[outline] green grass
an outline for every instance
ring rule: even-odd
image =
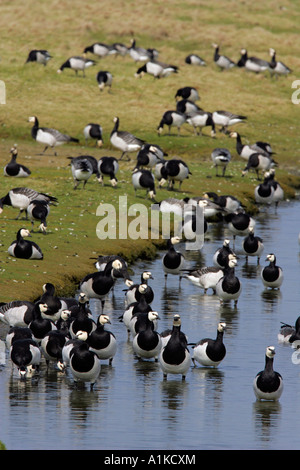
[[[300,181],[299,163],[300,145],[298,129],[299,107],[291,102],[292,82],[297,79],[300,68],[297,45],[298,18],[300,6],[295,2],[284,0],[279,6],[275,1],[266,3],[255,1],[250,4],[225,1],[205,3],[172,1],[134,2],[105,1],[84,3],[78,0],[27,2],[2,2],[0,20],[2,39],[0,78],[6,83],[7,103],[0,106],[0,160],[2,168],[9,159],[9,149],[15,142],[19,146],[19,162],[31,167],[31,178],[14,180],[1,176],[1,197],[13,187],[24,186],[50,193],[58,198],[60,204],[50,209],[48,234],[33,233],[33,239],[42,247],[45,256],[42,262],[18,260],[8,257],[7,248],[21,224],[30,226],[29,222],[15,220],[18,211],[6,207],[1,215],[0,264],[0,301],[37,298],[45,281],[53,282],[60,293],[72,293],[79,280],[94,269],[92,257],[102,253],[120,253],[132,262],[139,257],[153,257],[161,243],[144,240],[99,240],[96,235],[97,218],[96,210],[101,201],[117,203],[119,195],[128,195],[128,205],[141,201],[150,207],[151,202],[140,193],[136,199],[131,184],[131,171],[134,166],[135,154],[129,163],[121,161],[118,187],[114,189],[107,184],[103,189],[93,177],[84,190],[74,191],[68,157],[87,153],[98,158],[104,155],[121,155],[108,143],[114,116],[120,116],[120,128],[127,130],[149,142],[160,145],[172,157],[183,158],[189,165],[192,175],[182,186],[182,192],[169,193],[166,189],[157,190],[157,199],[201,194],[209,189],[225,194],[231,192],[241,199],[250,211],[254,212],[253,191],[257,182],[252,174],[242,178],[241,172],[245,165],[235,151],[235,141],[218,132],[215,139],[211,139],[207,128],[202,136],[195,136],[188,125],[183,126],[181,136],[164,134],[159,137],[156,130],[162,115],[166,110],[175,108],[175,94],[178,88],[187,85],[196,86],[201,96],[200,106],[206,110],[224,109],[248,116],[247,123],[235,126],[245,141],[268,140],[273,145],[279,165],[275,175],[283,185],[288,198],[293,197]],[[150,75],[138,80],[133,76],[139,66],[128,57],[96,59],[97,65],[87,70],[85,79],[68,69],[58,76],[57,70],[69,56],[82,54],[83,48],[97,41],[111,43],[119,41],[129,45],[133,35],[140,46],[158,48],[161,60],[179,66],[179,73],[162,80],[154,80]],[[243,70],[220,72],[212,61],[213,53],[212,42],[219,42],[221,52],[238,61],[240,47],[247,47],[249,54],[268,59],[268,47],[275,47],[278,57],[294,71],[290,76],[272,80],[268,75],[254,75]],[[57,158],[49,151],[40,157],[41,146],[31,139],[28,117],[36,114],[42,125],[56,128],[80,139],[80,144],[59,147]],[[227,171],[228,178],[217,178],[209,156],[214,147],[227,147],[232,153],[233,159]],[[104,146],[99,150],[92,146],[84,147],[83,128],[89,122],[100,122],[104,132]],[[24,65],[28,52],[34,48],[47,48],[53,56],[46,68],[35,63]],[[101,69],[111,71],[114,77],[112,93],[98,91],[95,75]],[[207,67],[193,67],[184,63],[185,56],[194,51],[207,61]]]

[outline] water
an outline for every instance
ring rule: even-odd
[[[180,313],[182,320],[182,330],[188,335],[189,341],[194,342],[204,337],[215,337],[217,324],[221,320],[228,324],[224,337],[227,355],[217,370],[192,366],[184,383],[179,376],[170,376],[164,381],[158,363],[139,361],[135,358],[125,327],[118,319],[124,310],[123,284],[117,284],[105,307],[111,318],[110,329],[117,335],[118,351],[111,368],[104,362],[99,380],[91,393],[87,385],[75,389],[71,373],[62,374],[52,367],[47,371],[44,363],[39,378],[23,381],[19,379],[9,360],[0,369],[0,411],[1,421],[0,438],[10,450],[64,449],[133,450],[165,450],[177,452],[181,449],[189,450],[232,449],[298,449],[300,426],[300,366],[292,362],[292,350],[290,346],[278,344],[277,337],[281,321],[293,324],[299,314],[300,291],[299,286],[300,272],[298,234],[300,229],[298,221],[299,201],[282,203],[275,215],[274,207],[256,217],[256,233],[264,239],[265,249],[259,267],[254,259],[250,259],[247,267],[244,257],[240,256],[236,272],[242,282],[243,290],[236,309],[232,305],[223,307],[211,292],[206,295],[186,280],[182,280],[180,289],[177,277],[169,276],[165,288],[160,256],[152,262],[141,262],[134,266],[134,280],[138,283],[143,269],[150,269],[155,280],[150,281],[156,295],[151,307],[160,313],[159,331],[171,326],[174,313]],[[256,402],[252,387],[253,377],[264,367],[265,347],[273,344],[276,348],[274,368],[283,375],[284,389],[280,402]],[[186,252],[188,265],[212,265],[212,255],[222,244],[227,231],[222,225],[210,226],[209,237],[200,253]],[[284,282],[280,291],[266,291],[259,278],[260,270],[265,264],[265,256],[270,252],[276,253],[278,263],[284,270]],[[99,303],[92,300],[91,305],[95,318],[99,312]],[[235,248],[239,255],[241,239],[237,237]],[[6,328],[2,325],[0,329],[0,338],[5,338]]]

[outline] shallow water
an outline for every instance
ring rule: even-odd
[[[124,450],[131,449],[158,450],[263,449],[299,449],[300,414],[300,366],[292,362],[293,351],[290,346],[278,344],[277,337],[281,321],[293,324],[299,314],[300,291],[299,286],[300,272],[298,235],[300,228],[298,221],[299,201],[282,203],[276,214],[273,207],[257,216],[255,233],[264,239],[265,248],[259,267],[253,258],[246,265],[244,256],[240,255],[236,272],[242,282],[243,289],[236,309],[233,305],[221,306],[217,297],[210,292],[206,295],[184,278],[179,286],[178,277],[169,276],[165,287],[160,255],[152,262],[140,262],[134,266],[134,280],[138,283],[143,269],[150,269],[155,280],[150,281],[156,295],[151,307],[160,314],[158,332],[171,326],[174,313],[180,313],[182,320],[182,329],[188,336],[190,342],[195,342],[204,337],[215,337],[217,324],[221,320],[228,324],[224,337],[227,352],[226,357],[217,370],[192,366],[183,383],[180,376],[168,376],[168,381],[164,380],[158,363],[136,360],[125,327],[118,319],[124,310],[124,285],[118,282],[104,309],[111,317],[110,330],[114,332],[118,341],[118,350],[111,367],[104,362],[99,379],[92,392],[87,385],[75,389],[71,373],[59,373],[53,366],[47,371],[44,363],[39,377],[21,382],[8,359],[0,368],[0,440],[11,450],[43,449],[54,450],[73,449]],[[280,402],[256,402],[252,387],[254,376],[264,367],[265,347],[273,344],[276,348],[274,368],[283,375],[284,389]],[[227,231],[221,224],[210,226],[207,239],[201,252],[186,252],[187,265],[212,265],[212,255],[222,244]],[[259,275],[269,251],[276,254],[278,263],[284,270],[284,281],[280,291],[265,291]],[[91,308],[96,319],[99,312],[99,303],[91,300]],[[235,250],[239,255],[242,238],[236,238]],[[0,338],[5,339],[6,327],[0,325]]]

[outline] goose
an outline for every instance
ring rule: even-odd
[[[126,291],[125,297],[125,301],[126,305],[129,305],[140,300],[141,296],[142,294],[149,305],[150,305],[154,298],[154,294],[153,290],[148,284],[149,279],[153,279],[153,277],[150,271],[143,271],[140,278],[140,284],[132,284]],[[148,286],[147,287],[142,293],[138,290],[140,285]]]
[[[223,277],[222,276],[216,285],[216,294],[219,298],[222,305],[224,302],[234,300],[234,305],[236,308],[242,289],[242,285],[238,277],[235,275],[236,257],[232,255],[229,255],[228,265],[224,268],[224,272]]]
[[[234,68],[236,64],[230,59],[226,56],[219,53],[219,45],[215,44],[211,45],[213,46],[215,50],[214,54],[213,59],[215,63],[221,70]]]
[[[32,373],[39,369],[39,367],[41,360],[41,354],[40,349],[36,342],[32,339],[26,338],[22,338],[24,339],[19,339],[13,342],[9,352],[9,356],[13,364],[17,367],[20,378],[31,377]]]
[[[132,311],[132,315],[129,322],[129,330],[131,334],[132,338],[133,338],[140,332],[144,330],[149,326],[151,329],[156,330],[158,325],[158,321],[160,318],[157,312],[153,311],[152,307],[148,304],[149,309],[144,307],[140,312],[137,305]]]
[[[99,71],[97,74],[96,78],[98,85],[100,91],[103,91],[105,87],[108,87],[108,92],[112,91],[111,90],[113,80],[113,76],[111,72],[107,71]]]
[[[244,237],[249,234],[250,227],[255,228],[255,221],[250,215],[245,212],[237,212],[231,213],[224,216],[224,220],[229,230],[232,234],[235,241],[236,236],[240,236]]]
[[[271,147],[269,143],[261,142],[259,142],[259,141],[254,144],[250,145],[246,144],[243,144],[242,141],[240,134],[236,132],[231,132],[230,135],[231,138],[236,138],[236,148],[237,152],[240,156],[241,157],[247,161],[252,154],[257,153],[265,154],[269,156],[273,153]]]
[[[204,218],[209,219],[222,216],[226,212],[222,206],[212,201],[206,197],[200,196],[195,196],[191,198],[187,197],[182,200],[189,205],[196,206],[202,206],[204,210]]]
[[[88,298],[95,298],[100,300],[102,307],[103,312],[106,297],[109,292],[114,284],[114,279],[112,276],[113,270],[122,270],[122,263],[116,259],[112,263],[107,265],[103,271],[92,273],[87,275],[80,281],[79,286],[80,292],[85,293]]]
[[[102,314],[98,316],[96,329],[93,330],[89,335],[86,341],[91,351],[95,352],[100,360],[108,360],[111,366],[113,359],[116,354],[117,350],[117,341],[115,336],[112,332],[105,329],[105,325],[110,324],[111,322],[109,316]]]
[[[78,143],[79,141],[78,139],[62,133],[55,129],[44,127],[39,127],[39,122],[36,116],[29,117],[29,122],[33,122],[33,126],[31,129],[31,134],[32,138],[36,140],[39,144],[40,143],[46,146],[45,147],[42,153],[43,155],[50,146],[53,150],[57,146],[72,142]],[[54,151],[54,155],[57,155],[56,151]]]
[[[244,67],[249,71],[256,73],[261,73],[270,70],[270,65],[268,61],[253,56],[248,58],[248,54],[246,49],[241,49],[240,54],[241,52],[241,56],[237,64],[238,67]]]
[[[259,172],[262,171],[264,172],[269,170],[272,166],[276,165],[276,163],[271,157],[261,153],[255,153],[251,155],[250,156],[246,166],[242,172],[242,176],[245,176],[250,170],[254,170],[256,174],[257,178],[257,180],[260,180],[260,176]]]
[[[202,130],[204,127],[211,126],[211,137],[215,137],[216,133],[215,128],[215,124],[212,118],[212,113],[200,110],[198,111],[187,114],[187,117],[186,122],[192,126],[193,126],[195,135],[202,135]]]
[[[96,354],[90,350],[88,345],[86,341],[81,341],[77,346],[73,348],[70,354],[70,360],[69,364],[71,373],[73,377],[75,383],[80,382],[90,382],[90,390],[92,391],[97,380],[100,374],[101,369],[101,365],[100,360]]]
[[[226,238],[225,238],[223,242],[223,243],[222,247],[218,248],[215,252],[213,256],[213,265],[220,268],[224,268],[228,263],[228,258],[230,254],[235,255],[234,251],[230,248],[230,239]]]
[[[115,116],[114,121],[114,127],[111,133],[110,137],[110,141],[113,146],[118,149],[121,150],[122,154],[120,159],[121,161],[126,153],[139,151],[145,142],[141,139],[136,137],[132,134],[126,131],[119,131],[119,118]],[[128,162],[130,159],[128,157]]]
[[[136,45],[136,41],[137,40],[133,39],[131,41],[131,45],[128,50],[130,57],[136,62],[140,62],[138,61],[145,62],[153,59],[153,52],[150,50],[141,47],[137,47]]]
[[[299,341],[300,339],[300,318],[299,316],[296,320],[296,321],[294,326],[288,325],[290,324],[283,323],[278,334],[278,341],[281,343],[292,343],[295,341]]]
[[[153,322],[159,319],[159,316],[157,312],[150,311],[146,315],[145,324],[142,329],[139,329],[133,339],[132,343],[132,347],[134,352],[138,358],[145,359],[149,359],[154,358],[155,362],[159,361],[158,360],[158,356],[161,350],[162,346],[162,342],[161,338],[159,334],[154,328]]]
[[[255,202],[258,204],[266,204],[270,205],[273,201],[274,195],[274,187],[270,184],[268,179],[269,175],[267,171],[266,173],[263,182],[259,184],[254,188],[254,192]]]
[[[92,139],[96,141],[96,146],[101,147],[103,143],[103,139],[102,134],[103,130],[101,125],[96,123],[88,123],[84,128],[83,132],[85,140],[86,146],[89,139]]]
[[[212,288],[214,295],[216,292],[216,286],[218,282],[224,274],[223,268],[215,266],[205,266],[205,267],[193,269],[188,270],[183,277],[189,280],[194,285],[204,290],[204,294],[207,294],[208,289]]]
[[[128,269],[128,265],[126,261],[121,256],[117,255],[99,255],[95,264],[96,269],[101,272],[105,269],[111,269],[112,277],[114,281],[121,278],[125,280],[126,285],[130,286],[132,282],[130,279],[130,275]],[[116,270],[114,267],[116,264]],[[117,262],[115,265],[115,260]]]
[[[287,75],[293,71],[283,63],[279,61],[276,60],[276,53],[275,49],[271,48],[269,50],[270,57],[271,55],[271,60],[269,64],[270,68],[271,75],[275,75],[277,79],[279,74],[280,75]]]
[[[143,65],[144,66],[139,67],[135,74],[136,79],[137,78],[141,78],[146,74],[152,75],[155,79],[158,79],[166,77],[173,73],[178,73],[178,67],[173,65],[164,64],[160,62],[156,61],[151,61],[151,60],[147,62]]]
[[[80,157],[85,159],[89,161],[92,166],[93,172],[98,180],[100,177],[100,175],[98,169],[98,161],[94,156],[88,155],[84,155],[80,156]],[[75,157],[73,157],[68,157],[68,159],[71,159]]]
[[[86,184],[92,175],[93,173],[93,167],[89,159],[85,158],[85,156],[79,156],[77,157],[68,157],[71,161],[70,166],[71,164],[71,170],[74,182],[74,186],[73,189],[76,190],[81,182],[83,182],[83,184],[82,188],[84,189],[86,185]]]
[[[174,185],[177,180],[179,183],[179,192],[181,189],[181,185],[184,180],[189,178],[189,175],[192,175],[187,164],[183,161],[183,160],[174,158],[172,159],[167,161],[164,165],[168,182],[168,189],[170,190],[174,189]]]
[[[52,57],[48,51],[44,49],[34,49],[29,52],[27,59],[25,63],[26,64],[30,62],[35,62],[43,65],[46,66],[48,62]]]
[[[273,370],[273,365],[275,353],[275,346],[267,346],[265,354],[265,368],[256,375],[253,382],[253,387],[255,395],[258,400],[267,400],[278,401],[283,391],[283,380],[281,374]]]
[[[29,218],[31,221],[32,233],[33,231],[34,225],[34,221],[39,221],[40,225],[39,224],[39,229],[42,233],[46,234],[47,228],[47,218],[49,214],[50,210],[50,207],[47,201],[39,200],[34,200],[29,203],[29,204],[27,208],[27,214]]]
[[[69,68],[75,71],[76,76],[78,75],[78,71],[82,71],[83,77],[85,77],[85,69],[96,65],[96,62],[93,60],[78,56],[72,56],[64,62],[61,66],[57,71],[57,73],[62,73],[65,68]]]
[[[34,310],[34,317],[28,326],[32,333],[33,338],[39,345],[42,340],[50,331],[58,329],[57,328],[54,322],[48,318],[45,318],[41,315],[48,311],[48,306],[40,302],[36,302]]]
[[[240,200],[238,200],[235,196],[231,195],[218,195],[214,192],[213,191],[209,191],[205,193],[204,194],[204,198],[208,198],[213,200],[213,202],[223,208],[225,212],[234,212],[242,209],[244,207],[243,206]]]
[[[187,118],[185,114],[181,112],[179,112],[175,110],[167,110],[163,115],[158,126],[157,131],[159,136],[162,134],[165,124],[168,128],[168,135],[170,135],[171,129],[172,127],[176,127],[178,132],[178,136],[180,135],[180,131],[181,127],[186,121]]]
[[[195,366],[197,361],[202,366],[208,367],[212,367],[216,368],[222,362],[226,355],[226,348],[223,341],[224,332],[226,328],[226,322],[219,322],[217,329],[217,335],[215,339],[207,338],[201,339],[193,348],[193,355],[192,360]]]
[[[168,198],[154,204],[151,208],[153,210],[160,210],[160,212],[170,214],[168,213],[173,213],[182,218],[185,210],[188,205],[184,200],[182,200],[175,198]]]
[[[32,339],[32,334],[31,330],[27,327],[28,326],[24,327],[14,326],[16,327],[10,327],[6,335],[5,339],[5,343],[7,350],[9,350],[14,341],[21,339]]]
[[[39,302],[47,306],[47,311],[43,310],[41,313],[42,318],[48,319],[54,322],[54,323],[58,321],[61,317],[61,313],[64,307],[60,298],[56,295],[55,291],[55,287],[52,283],[48,282],[42,285],[42,290],[43,292],[39,299]]]
[[[206,64],[205,60],[204,60],[198,55],[193,53],[186,56],[185,61],[185,63],[191,65],[206,66]]]
[[[136,168],[133,170],[132,177],[132,183],[134,188],[135,194],[136,195],[137,188],[138,189],[146,189],[146,196],[149,195],[147,196],[154,201],[156,193],[155,188],[155,180],[154,176],[151,171],[150,171],[146,169],[140,169]]]
[[[254,229],[251,225],[249,228],[249,233],[244,239],[242,243],[242,250],[243,252],[246,256],[246,262],[248,261],[248,257],[257,257],[257,264],[259,264],[260,260],[260,258],[264,249],[264,246],[263,241],[261,237],[255,236],[254,231]]]
[[[199,100],[200,100],[200,98],[198,90],[194,87],[188,86],[187,86],[177,89],[175,96],[175,100],[180,99],[186,99],[190,101],[191,102],[195,102]]]
[[[162,161],[156,164],[153,169],[153,173],[155,178],[158,182],[159,183],[159,187],[163,186],[166,182],[167,178],[167,172],[165,168],[165,160],[162,160]]]
[[[122,43],[117,42],[112,44],[112,49],[109,54],[113,54],[123,56],[123,57],[127,55],[129,51],[128,52],[128,47]]]
[[[164,379],[167,379],[168,374],[179,374],[182,376],[182,380],[185,380],[188,371],[191,365],[191,356],[186,343],[182,338],[182,335],[180,335],[181,325],[181,319],[179,315],[174,315],[172,333],[166,345],[161,351],[159,355],[159,363],[160,367],[163,372]]]
[[[222,176],[225,177],[225,174],[227,166],[230,162],[232,157],[231,158],[231,154],[229,150],[225,148],[217,148],[213,150],[211,154],[211,158],[213,162],[216,169],[216,176],[220,176],[218,170],[219,167],[222,167]]]
[[[76,317],[74,318],[70,325],[69,330],[71,338],[75,338],[78,332],[81,331],[86,332],[89,336],[96,328],[96,324],[94,320],[89,316],[89,311],[87,305],[89,300],[86,294],[81,291],[78,297],[79,307],[77,310]]]
[[[35,303],[28,301],[14,300],[0,305],[0,321],[5,324],[13,328],[18,327],[28,327],[29,323],[33,320],[35,313]]]
[[[4,176],[15,177],[27,177],[31,175],[31,172],[29,168],[21,164],[17,163],[18,152],[17,147],[15,144],[10,150],[11,155],[11,159],[10,162],[5,165],[4,170]]]
[[[204,212],[205,200],[199,207],[203,206],[203,211],[198,214],[195,209],[191,211],[187,208],[184,213],[181,227],[180,236],[185,238],[187,240],[195,240],[196,236],[201,243],[201,236],[203,240],[205,235],[208,230],[208,224],[204,216]]]
[[[198,111],[202,111],[200,107],[193,101],[191,101],[187,99],[182,99],[176,102],[176,111],[183,114],[187,115],[198,112]]]
[[[83,52],[84,54],[91,53],[96,55],[99,57],[104,57],[110,54],[113,50],[114,49],[113,46],[110,46],[106,44],[100,42],[96,42],[89,46],[85,47]]]
[[[179,284],[182,277],[182,271],[184,267],[185,263],[185,259],[184,255],[180,252],[176,251],[174,246],[180,242],[180,238],[177,236],[168,239],[167,244],[167,251],[164,255],[162,259],[162,264],[164,273],[165,281],[166,285],[168,274],[179,275]]]
[[[169,340],[172,334],[172,328],[165,328],[160,334],[161,339],[162,343],[162,348],[164,348]],[[188,338],[186,334],[180,328],[179,333],[180,338],[181,342],[187,345],[188,345]],[[173,318],[173,320],[179,320],[180,322],[180,316],[179,314],[175,314]]]
[[[17,258],[24,259],[32,259],[43,260],[43,254],[41,249],[35,242],[26,240],[23,238],[27,237],[31,237],[30,230],[22,228],[17,231],[16,238],[10,245],[7,250],[10,256]]]
[[[80,345],[82,341],[86,341],[88,337],[88,333],[79,331],[74,339],[68,339],[65,343],[62,350],[62,361],[64,369],[65,369],[69,366],[70,362],[70,356],[72,352],[73,354],[73,349]]]
[[[120,319],[124,324],[127,330],[129,337],[132,328],[134,328],[134,323],[131,323],[132,318],[137,314],[151,311],[152,309],[151,305],[147,302],[145,293],[146,295],[148,288],[148,284],[141,284],[137,287],[140,294],[139,300],[128,305],[120,318]]]
[[[276,265],[276,257],[274,253],[269,253],[266,258],[266,261],[269,261],[269,265],[263,268],[261,272],[261,278],[263,283],[265,287],[269,287],[273,289],[280,289],[281,286],[283,281],[283,271],[281,267]]]
[[[58,369],[62,371],[66,368],[65,367],[63,362],[62,351],[64,346],[68,339],[69,339],[66,334],[59,330],[52,330],[43,337],[40,343],[40,347],[42,354],[45,358],[47,367],[49,366],[50,362],[55,362]]]
[[[28,210],[26,209],[33,200],[43,200],[50,204],[53,204],[57,202],[57,198],[53,196],[25,187],[18,188],[14,188],[9,191],[4,197],[0,198],[0,214],[1,214],[5,205],[20,209],[17,218],[18,219],[23,212]]]
[[[212,112],[212,118],[215,124],[221,126],[220,132],[228,133],[228,127],[234,125],[238,123],[245,122],[246,119],[247,121],[247,116],[239,115],[235,114],[228,111],[220,110]]]
[[[98,170],[100,177],[99,176],[99,181],[104,187],[103,177],[105,176],[109,176],[112,187],[114,187],[117,185],[117,181],[116,174],[119,170],[119,165],[118,160],[114,157],[109,156],[105,156],[101,158],[100,158],[98,162]]]
[[[264,177],[268,184],[273,187],[274,191],[273,196],[272,203],[275,203],[275,208],[277,208],[279,204],[284,198],[284,191],[282,187],[279,182],[275,180],[275,169],[271,167],[269,171],[265,173]]]
[[[156,164],[160,162],[164,162],[164,158],[163,157],[168,155],[161,149],[161,147],[160,146],[153,144],[144,144],[137,154],[137,159],[136,168],[144,167],[153,168]]]

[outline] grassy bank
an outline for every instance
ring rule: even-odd
[[[188,162],[192,175],[182,186],[182,192],[174,191],[171,195],[179,198],[210,190],[237,195],[251,212],[255,212],[253,192],[257,182],[252,174],[240,177],[245,163],[236,153],[234,140],[218,132],[215,139],[211,139],[207,128],[202,137],[194,135],[191,127],[184,125],[181,136],[164,134],[159,138],[156,129],[165,110],[175,108],[175,94],[178,88],[188,85],[197,87],[201,97],[200,106],[206,110],[224,109],[248,116],[247,123],[235,126],[245,141],[265,140],[272,143],[278,164],[275,177],[283,184],[287,198],[293,197],[300,183],[299,161],[300,143],[297,128],[299,106],[292,103],[292,82],[299,77],[300,63],[297,46],[299,5],[295,2],[255,2],[240,4],[234,1],[202,3],[173,1],[157,2],[104,2],[60,1],[20,2],[1,2],[0,26],[3,32],[0,68],[0,78],[6,84],[7,102],[0,107],[0,160],[2,168],[9,159],[9,149],[14,143],[18,144],[20,162],[30,167],[32,174],[28,179],[13,179],[1,176],[1,197],[14,187],[23,186],[50,193],[58,198],[60,204],[50,209],[48,234],[33,233],[31,238],[43,248],[44,260],[40,262],[14,259],[8,256],[7,249],[21,225],[30,226],[30,222],[14,220],[18,212],[7,206],[1,216],[0,302],[15,299],[34,299],[40,295],[42,284],[47,281],[55,283],[60,294],[72,293],[75,285],[86,274],[94,270],[92,258],[99,254],[120,253],[131,262],[140,257],[153,257],[162,242],[145,240],[99,240],[95,233],[99,219],[95,212],[100,203],[112,202],[118,206],[119,195],[128,195],[128,205],[139,202],[151,205],[141,192],[136,198],[131,185],[131,171],[134,166],[134,153],[130,162],[121,162],[117,188],[111,188],[107,183],[103,189],[93,177],[84,190],[74,191],[68,157],[87,153],[98,158],[104,155],[120,156],[119,152],[110,146],[109,139],[114,116],[119,115],[121,129],[127,130],[151,143],[158,144],[172,157],[179,157]],[[69,69],[58,75],[57,70],[69,56],[82,54],[83,48],[97,41],[108,43],[123,42],[128,46],[133,35],[140,46],[156,48],[160,52],[159,59],[179,66],[179,73],[161,80],[155,80],[147,75],[142,79],[135,79],[134,74],[138,67],[130,57],[107,57],[97,60],[97,65],[86,71],[86,77],[77,76]],[[220,72],[213,62],[212,42],[219,42],[221,52],[238,61],[240,47],[246,47],[250,53],[269,60],[268,47],[277,49],[277,57],[294,70],[290,76],[272,80],[268,75],[255,75],[239,69]],[[58,148],[58,156],[53,156],[51,149],[42,156],[38,155],[43,147],[32,140],[28,120],[31,115],[37,115],[41,125],[56,128],[80,139],[80,145],[68,145]],[[209,155],[215,147],[227,147],[232,153],[233,158],[227,171],[227,178],[216,178]],[[83,128],[88,122],[98,122],[103,126],[104,142],[102,149],[84,145]],[[24,65],[28,52],[35,48],[47,48],[53,57],[46,67],[35,64]],[[111,71],[114,77],[112,92],[99,92],[95,77],[100,69]],[[195,67],[185,64],[184,58],[193,51],[208,61],[206,67]],[[157,189],[157,201],[171,196],[167,189]]]

